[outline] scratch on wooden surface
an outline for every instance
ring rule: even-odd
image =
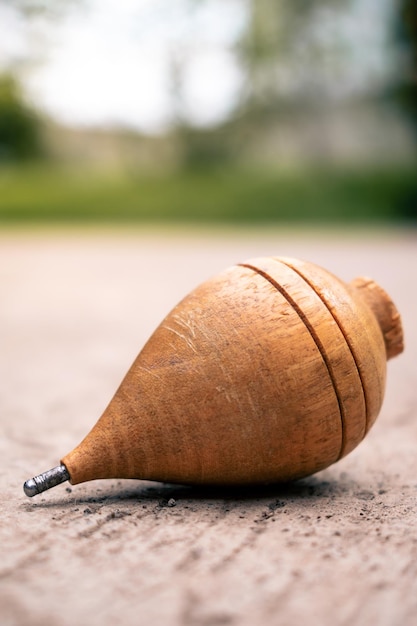
[[[198,353],[198,351],[194,345],[192,338],[183,333],[182,333],[168,325],[164,324],[163,327],[164,328],[169,331],[173,333],[183,340],[185,341],[185,342],[188,346],[193,352]]]
[[[190,333],[191,336],[194,340],[196,337],[196,328],[195,324],[196,324],[194,316],[192,311],[189,311],[187,317],[184,317],[184,315],[174,314],[173,313],[172,317],[179,326],[183,328]]]
[[[139,369],[159,380],[163,380],[163,378],[159,375],[155,369],[151,367],[139,366],[138,365],[138,369]]]

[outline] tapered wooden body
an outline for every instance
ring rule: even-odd
[[[293,259],[261,258],[228,269],[195,289],[162,322],[138,356],[103,415],[81,444],[62,460],[69,472],[73,484],[97,478],[125,477],[188,483],[237,484],[283,481],[309,475],[330,465],[352,450],[363,438],[377,417],[383,400],[387,359],[402,351],[402,334],[399,316],[388,296],[370,280],[358,279],[348,286],[320,267]]]

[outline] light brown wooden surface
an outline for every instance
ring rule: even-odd
[[[78,446],[61,460],[69,472],[71,485],[102,478],[135,478],[185,484],[249,485],[282,482],[308,476],[327,467],[349,452],[361,441],[380,411],[385,388],[387,351],[384,344],[385,318],[397,320],[399,342],[402,346],[402,331],[399,313],[386,294],[372,282],[356,280],[357,288],[350,288],[325,270],[309,263],[272,257],[262,257],[231,266],[201,284],[177,304],[153,333],[127,373],[109,405],[92,430]],[[319,276],[320,288],[316,290],[313,276]]]
[[[1,234],[0,239],[0,371],[2,383],[0,403],[3,502],[0,523],[0,620],[2,625],[153,624],[191,625],[250,624],[383,625],[414,624],[417,615],[416,464],[417,422],[417,330],[417,300],[413,284],[417,247],[414,233],[322,235],[301,235],[276,232],[268,233],[201,235],[197,237],[150,234]],[[365,440],[352,453],[328,469],[288,487],[244,490],[192,489],[139,481],[98,481],[72,487],[68,492],[64,485],[29,501],[21,492],[24,479],[55,464],[64,453],[78,443],[96,421],[140,348],[164,316],[181,298],[203,280],[237,261],[262,255],[282,255],[310,259],[347,281],[361,274],[372,276],[392,297],[404,320],[406,353],[388,363],[387,391],[380,417]]]

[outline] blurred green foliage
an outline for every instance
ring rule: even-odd
[[[382,171],[356,170],[328,170],[281,172],[264,170],[230,168],[199,171],[184,171],[180,174],[144,176],[74,170],[39,167],[9,167],[0,169],[0,223],[7,224],[55,222],[60,223],[83,222],[139,223],[160,221],[206,223],[257,223],[282,222],[304,223],[345,222],[358,223],[415,220],[416,214],[413,196],[415,192],[415,173],[414,168]]]
[[[11,74],[2,74],[0,78],[0,161],[15,161],[31,159],[42,155],[41,138],[41,121],[34,111],[25,101],[17,81]]]
[[[398,10],[395,22],[395,34],[404,62],[404,70],[396,78],[396,84],[394,90],[396,99],[410,119],[412,121],[417,139],[417,4],[416,0],[398,0]]]

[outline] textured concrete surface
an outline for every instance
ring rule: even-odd
[[[0,234],[0,422],[1,426],[0,619],[1,626],[91,626],[152,624],[209,626],[220,625],[351,625],[410,626],[417,623],[417,328],[417,244],[415,232],[322,234],[279,232],[172,234],[91,232],[4,232]],[[361,274],[373,276],[391,294],[403,316],[407,352],[388,364],[388,387],[383,410],[369,436],[350,456],[322,473],[286,487],[239,491],[204,490],[136,481],[97,481],[74,487],[61,486],[30,501],[22,493],[23,480],[56,464],[61,456],[74,447],[95,422],[145,340],[170,308],[192,287],[228,264],[266,253],[298,256],[322,264],[346,280]]]

